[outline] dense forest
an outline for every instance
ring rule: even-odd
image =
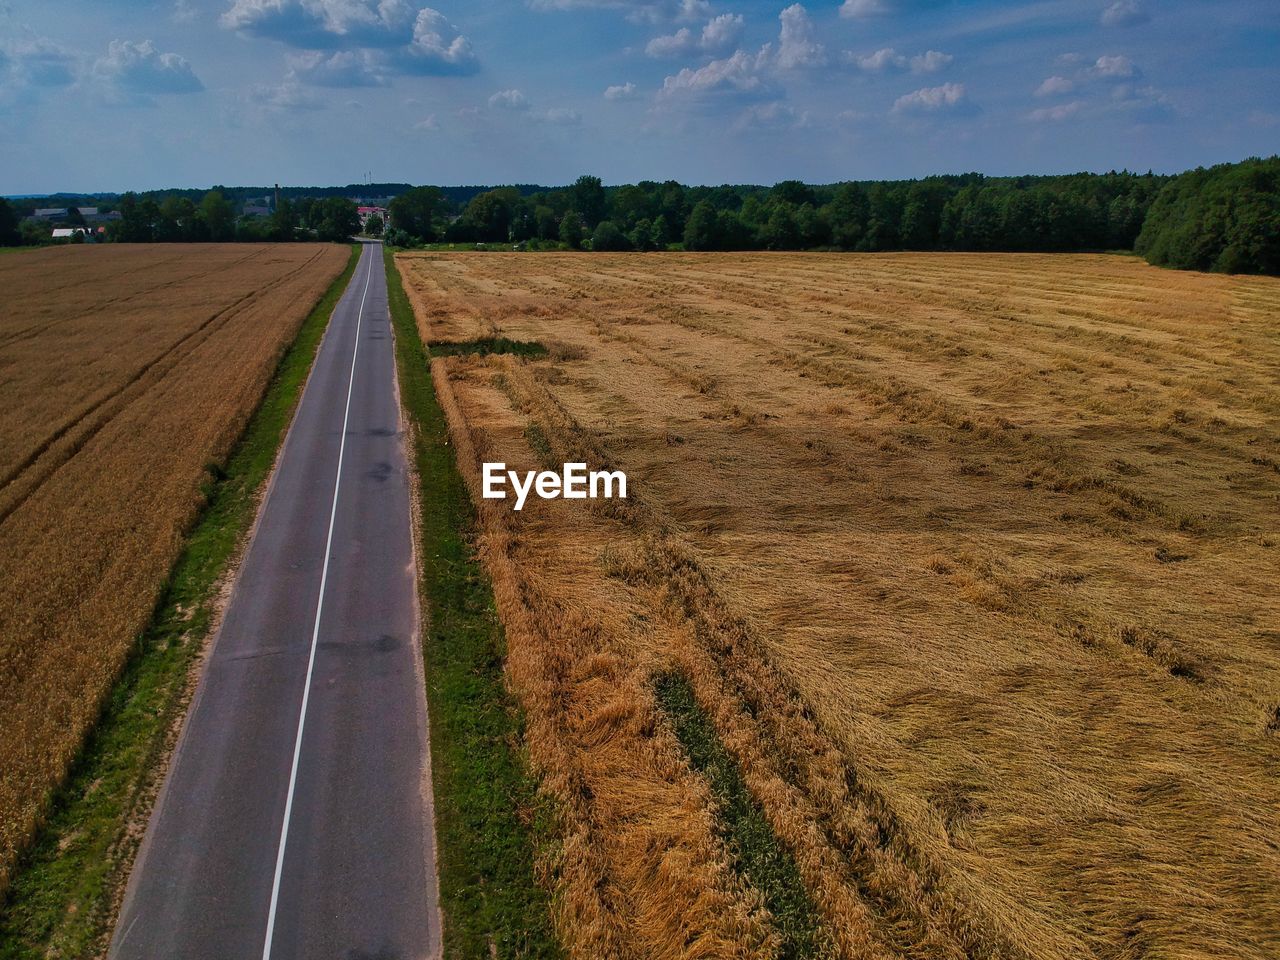
[[[435,188],[417,188],[392,201],[393,242],[521,242],[586,245],[597,250],[653,250],[675,243],[688,250],[800,249],[883,250],[1017,250],[1021,251],[1131,249],[1150,205],[1167,179],[1150,175],[1114,174],[990,179],[979,174],[933,177],[915,181],[853,182],[821,187],[790,180],[771,186],[686,187],[673,181],[604,188],[598,178],[582,177],[569,188],[523,194],[511,187],[479,193],[456,211]]]
[[[436,243],[514,244],[522,249],[665,250],[1013,251],[1020,252],[1135,250],[1154,263],[1178,268],[1280,274],[1280,156],[1168,176],[1122,172],[1005,178],[974,173],[903,181],[852,181],[825,186],[786,181],[770,186],[686,186],[672,180],[605,187],[598,177],[584,176],[568,187],[418,187],[391,183],[329,188],[284,188],[268,216],[237,216],[234,201],[271,192],[260,188],[166,191],[106,199],[121,216],[106,229],[107,240],[144,241],[340,239],[359,229],[352,193],[393,196],[386,239],[405,247]],[[0,243],[35,242],[42,227],[19,221],[22,211],[0,200]]]
[[[1134,248],[1151,263],[1183,269],[1208,270],[1232,273],[1261,273],[1280,275],[1280,156],[1264,160],[1253,159],[1237,164],[1195,170],[1180,176],[1162,190],[1150,208]]]

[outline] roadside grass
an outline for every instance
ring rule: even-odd
[[[444,953],[447,958],[550,958],[563,956],[552,928],[549,895],[536,883],[535,852],[550,834],[551,811],[538,796],[521,752],[523,719],[503,683],[505,639],[490,585],[471,544],[475,515],[434,390],[426,353],[391,250],[384,251],[391,318],[394,328],[401,399],[413,423],[413,454],[418,480],[418,535],[424,615],[423,646],[430,725],[441,907],[444,915]]]
[[[716,827],[732,856],[734,868],[746,882],[760,892],[782,941],[778,956],[779,960],[792,960],[822,956],[824,943],[815,906],[808,896],[794,858],[779,841],[760,807],[750,794],[737,764],[721,743],[710,720],[697,703],[690,683],[680,674],[670,673],[657,677],[654,686],[657,701],[668,718],[693,767],[707,779],[717,803]]]
[[[148,627],[144,630],[65,783],[53,793],[45,823],[21,861],[0,908],[0,960],[78,958],[104,952],[115,907],[145,826],[135,821],[139,806],[155,794],[161,767],[187,706],[188,676],[214,621],[218,588],[255,518],[259,491],[271,471],[332,312],[359,262],[359,246],[353,244],[348,264],[311,311],[281,359],[260,404],[226,463],[208,465],[202,491],[207,501],[172,572]]]

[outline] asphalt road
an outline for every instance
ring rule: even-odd
[[[335,311],[303,395],[130,879],[109,956],[122,960],[405,960],[435,956],[439,950],[426,713],[419,650],[409,498],[381,244],[369,244]]]

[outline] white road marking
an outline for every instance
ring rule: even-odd
[[[262,957],[266,960],[270,960],[277,908],[291,812],[299,766],[300,753],[316,654],[339,496],[342,468],[363,314],[373,268],[371,253],[367,258],[370,262],[359,309],[337,466],[337,471],[318,597],[305,682],[292,761],[287,797],[277,855]]]

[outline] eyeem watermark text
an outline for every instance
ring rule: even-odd
[[[565,498],[570,499],[626,498],[627,478],[622,471],[588,471],[586,463],[564,463],[561,474],[554,471],[527,471],[522,477],[516,470],[507,471],[505,462],[484,462],[483,467],[483,499],[507,499],[509,486],[514,495],[514,510],[521,510],[531,492],[543,499]]]

